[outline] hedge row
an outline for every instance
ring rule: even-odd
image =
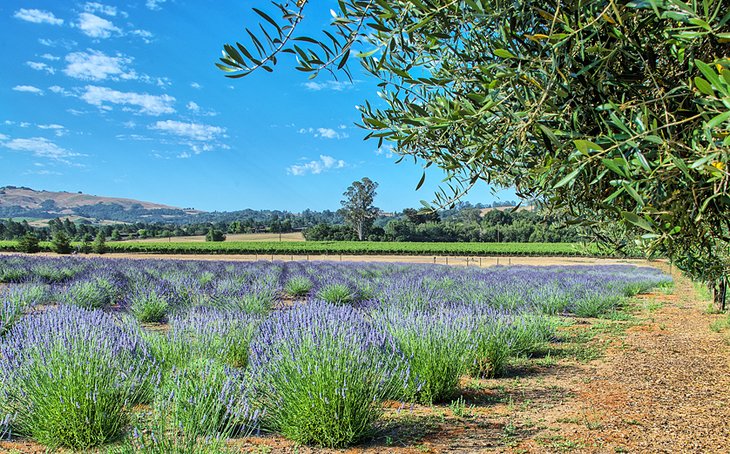
[[[602,255],[598,248],[574,243],[452,243],[404,242],[306,241],[308,242],[111,242],[106,244],[110,253],[188,254],[234,254],[315,255],[332,254],[355,255],[457,255],[482,256],[591,256]],[[0,241],[0,251],[17,251],[17,241]],[[50,243],[41,242],[40,246],[42,251],[50,251]]]

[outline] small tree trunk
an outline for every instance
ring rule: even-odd
[[[724,276],[714,282],[713,289],[713,298],[715,306],[721,311],[725,311],[726,307],[726,302],[728,281],[727,277]]]

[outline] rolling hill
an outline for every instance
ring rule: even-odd
[[[162,221],[173,222],[184,222],[203,212],[195,210],[125,198],[90,195],[79,192],[60,192],[37,190],[25,187],[7,186],[0,188],[0,218],[50,219],[61,217],[70,217],[74,219],[87,219],[95,223],[110,222],[158,222]]]

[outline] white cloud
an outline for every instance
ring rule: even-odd
[[[196,103],[192,101],[190,101],[186,106],[187,109],[193,112],[197,112],[200,111],[200,106]]]
[[[349,135],[343,132],[339,132],[331,128],[313,128],[302,128],[297,131],[301,134],[310,134],[317,138],[336,139],[344,139],[349,137]]]
[[[100,13],[109,16],[117,16],[117,8],[113,6],[105,5],[100,3],[94,2],[87,2],[84,6],[84,11],[91,13]]]
[[[139,77],[133,69],[127,67],[132,62],[131,58],[119,54],[116,56],[109,56],[99,51],[88,49],[86,52],[75,52],[68,54],[65,58],[67,65],[63,72],[67,75],[74,78],[85,80],[91,80],[95,81],[108,79],[115,80],[135,80]]]
[[[328,90],[337,91],[342,91],[353,88],[355,82],[335,81],[330,80],[321,82],[309,81],[302,85],[309,90],[316,91]]]
[[[43,38],[39,38],[38,41],[41,44],[48,47],[61,47],[69,50],[76,47],[79,44],[75,41],[66,39],[61,39],[55,40]]]
[[[44,91],[34,86],[26,85],[18,85],[14,87],[13,88],[14,91],[30,93],[39,95],[43,95]]]
[[[149,127],[151,129],[157,130],[183,138],[198,141],[212,141],[225,136],[226,129],[221,127],[197,123],[190,123],[171,120],[159,121]]]
[[[63,125],[55,124],[37,124],[39,125],[35,125],[40,129],[45,130],[50,130],[54,132],[54,133],[57,137],[61,137],[67,134],[67,130],[66,129]]]
[[[140,29],[135,29],[128,32],[131,35],[136,36],[142,39],[144,43],[148,44],[152,42],[152,38],[155,36],[152,33],[146,30]]]
[[[54,142],[42,137],[34,137],[26,139],[15,139],[1,142],[0,145],[4,147],[15,151],[32,153],[34,156],[64,161],[66,158],[81,156],[80,154],[72,152],[56,145]]]
[[[47,64],[42,62],[27,61],[26,64],[33,69],[39,71],[44,71],[50,74],[54,74],[55,73],[55,69]]]
[[[54,85],[47,88],[52,92],[56,94],[60,94],[66,96],[71,96],[72,94],[64,88],[57,85]]]
[[[85,92],[79,97],[89,104],[93,105],[105,110],[112,110],[108,104],[115,104],[125,106],[130,106],[138,108],[138,113],[156,116],[173,113],[176,111],[172,106],[175,102],[175,98],[168,95],[151,95],[146,93],[126,92],[121,92],[107,87],[91,86],[85,86]]]
[[[79,14],[78,19],[75,25],[86,35],[93,38],[102,39],[108,38],[112,36],[112,34],[121,34],[121,30],[110,21],[90,13],[85,12]]]
[[[41,58],[51,61],[57,61],[61,58],[48,53],[44,53],[46,54],[41,55]]]
[[[162,8],[158,5],[160,5],[166,2],[166,0],[147,0],[146,3],[146,7],[151,10],[158,10]]]
[[[394,150],[393,146],[387,146],[385,147],[381,147],[375,150],[375,154],[378,156],[384,156],[389,159],[393,157],[394,155],[393,149]]]
[[[310,174],[320,174],[329,170],[343,168],[347,165],[344,160],[339,160],[327,155],[320,155],[319,160],[315,161],[314,160],[307,163],[291,165],[287,169],[287,173],[292,175],[299,176]]]
[[[21,8],[15,12],[14,17],[18,19],[34,23],[45,23],[53,25],[62,25],[64,21],[60,18],[56,18],[54,14],[50,12],[42,10]]]
[[[24,175],[37,175],[44,176],[51,175],[58,176],[63,175],[62,173],[55,171],[44,169],[40,169],[42,170],[29,170],[24,172]]]
[[[198,89],[202,88],[202,87],[199,83],[195,82],[192,82],[190,85],[191,88]]]

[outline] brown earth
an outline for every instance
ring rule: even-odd
[[[555,452],[604,453],[626,452],[639,453],[730,452],[730,329],[724,321],[727,315],[706,315],[707,302],[696,295],[691,282],[675,273],[675,287],[671,294],[658,292],[633,298],[629,315],[603,319],[571,319],[560,331],[559,339],[540,356],[516,362],[509,370],[507,377],[492,380],[464,379],[461,393],[462,403],[400,408],[398,404],[388,405],[383,423],[374,437],[355,448],[338,451],[298,446],[278,436],[263,436],[234,441],[230,447],[237,452],[353,452],[379,453],[458,452],[551,453]],[[36,444],[15,442],[0,444],[0,452],[43,452]],[[716,332],[709,329],[713,321]]]
[[[659,266],[664,262],[639,259],[625,259],[578,257],[563,257],[509,256],[481,257],[452,256],[408,255],[358,255],[336,254],[325,255],[245,254],[154,254],[132,253],[116,253],[103,255],[93,254],[73,255],[77,258],[110,258],[152,260],[192,260],[215,261],[314,261],[384,263],[424,264],[436,264],[457,266],[480,267],[520,265],[545,266],[566,265],[604,265],[627,264],[639,266]],[[36,256],[60,257],[54,253],[47,252],[34,254]],[[18,255],[13,252],[0,252],[0,255]]]

